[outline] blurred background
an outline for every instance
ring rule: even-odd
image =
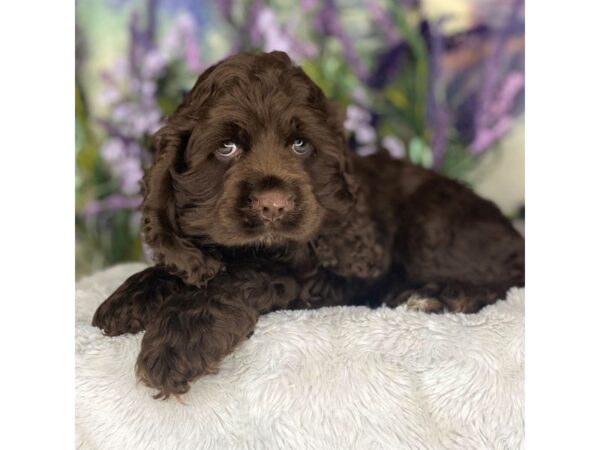
[[[222,58],[242,50],[285,50],[329,96],[347,109],[346,129],[352,150],[363,155],[382,150],[465,181],[480,194],[497,202],[509,217],[524,216],[524,17],[522,0],[217,0],[76,0],[76,266],[77,278],[118,262],[146,259],[139,235],[140,179],[151,158],[148,147],[149,138],[178,104],[202,71]]]

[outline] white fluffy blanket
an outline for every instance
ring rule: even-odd
[[[76,300],[76,431],[78,448],[95,449],[515,449],[523,447],[523,380],[524,290],[511,289],[506,300],[486,308],[476,315],[429,315],[400,308],[371,310],[364,307],[336,307],[310,311],[281,311],[261,317],[253,335],[222,363],[220,373],[197,380],[181,404],[174,399],[159,401],[151,398],[152,390],[135,382],[134,366],[142,334],[108,338],[89,325],[95,308],[130,274],[145,267],[136,263],[118,266],[78,282]]]

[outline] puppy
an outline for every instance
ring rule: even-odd
[[[139,379],[158,390],[157,399],[185,393],[196,377],[217,371],[221,360],[251,334],[259,315],[283,308],[315,308],[328,305],[396,306],[405,302],[410,310],[473,313],[503,297],[509,287],[524,285],[524,240],[494,204],[482,199],[460,183],[404,161],[393,160],[383,152],[369,157],[358,157],[348,150],[344,135],[342,114],[284,52],[263,54],[241,53],[226,59],[206,70],[161,130],[153,136],[154,162],[143,179],[143,238],[156,254],[156,265],[130,277],[98,308],[92,323],[111,336],[145,330],[136,368]]]

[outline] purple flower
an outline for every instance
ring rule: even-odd
[[[111,108],[107,118],[99,121],[107,133],[107,139],[100,149],[100,155],[118,184],[119,194],[125,197],[111,197],[103,203],[96,203],[86,210],[90,213],[105,208],[130,207],[123,199],[138,193],[144,165],[150,157],[141,144],[161,126],[162,113],[156,101],[157,87],[157,80],[163,76],[169,64],[175,60],[184,60],[189,71],[196,72],[201,71],[201,62],[196,37],[196,26],[193,18],[187,14],[179,15],[159,48],[154,44],[154,37],[156,0],[149,0],[149,14],[145,27],[141,27],[138,15],[134,14],[130,23],[129,58],[118,58],[111,69],[101,75],[104,83],[103,102]]]
[[[197,73],[201,71],[203,67],[199,48],[196,35],[197,31],[194,19],[190,14],[182,13],[176,17],[174,23],[162,41],[160,48],[160,53],[165,60],[171,60],[180,58],[185,61],[187,69],[193,73]]]
[[[109,164],[113,164],[117,163],[125,157],[126,153],[125,145],[123,140],[115,138],[109,138],[100,148],[100,154],[103,159]]]
[[[288,53],[292,59],[301,63],[304,59],[316,56],[317,50],[316,46],[309,42],[301,42],[292,35],[296,25],[296,18],[292,17],[284,26],[280,23],[274,10],[263,5],[262,1],[256,1],[252,3],[247,26],[249,34],[250,44],[255,47],[259,47],[267,52],[278,50]]]
[[[120,185],[122,192],[128,195],[133,195],[138,193],[140,188],[140,183],[143,176],[140,159],[133,157],[125,157],[119,164],[114,166],[115,169],[120,179]]]
[[[359,154],[364,155],[375,153],[376,149],[376,132],[371,123],[372,119],[371,113],[367,110],[356,105],[349,105],[346,112],[346,119],[344,123],[344,127],[353,134],[357,144],[357,148],[356,150]]]
[[[470,148],[473,154],[478,154],[484,151],[509,130],[512,122],[511,111],[515,99],[523,88],[524,80],[522,76],[517,73],[513,73],[502,80],[502,76],[503,50],[512,31],[518,23],[518,17],[521,10],[522,0],[516,0],[505,25],[495,36],[493,40],[491,54],[486,61],[483,70],[483,81],[474,118],[475,137],[470,144]]]
[[[399,34],[396,26],[390,18],[390,14],[381,6],[377,0],[366,0],[366,8],[378,29],[382,31],[385,37],[385,41],[387,45],[393,44],[399,41]]]
[[[514,72],[507,76],[501,89],[497,96],[494,97],[494,103],[490,106],[486,116],[480,123],[480,127],[477,131],[474,139],[470,146],[473,153],[477,154],[482,152],[503,136],[510,130],[513,121],[511,112],[514,106],[514,102],[517,96],[521,91],[524,85],[524,77],[522,73]]]
[[[130,134],[133,136],[142,136],[151,135],[159,129],[161,124],[160,123],[161,115],[158,110],[149,108],[147,109],[141,107],[131,118],[129,125]]]
[[[87,204],[83,209],[80,215],[84,218],[95,216],[103,212],[114,211],[125,209],[138,209],[142,202],[141,196],[127,197],[120,194],[115,194],[103,199],[93,201]]]
[[[351,131],[355,131],[360,127],[370,123],[371,115],[369,111],[356,105],[349,105],[346,110],[346,117],[344,125],[347,130]]]
[[[150,79],[154,79],[158,77],[162,74],[165,69],[166,65],[166,59],[157,49],[152,49],[144,55],[142,66],[143,68],[142,73],[144,77]]]
[[[404,144],[400,139],[392,135],[388,135],[383,138],[382,142],[382,146],[386,149],[393,158],[397,159],[401,159],[405,157],[406,151]]]
[[[142,156],[143,150],[139,144],[135,141],[126,142],[125,140],[117,138],[110,138],[101,146],[100,151],[101,156],[108,166],[112,174],[118,181],[121,192],[130,195],[135,194],[139,192],[139,184],[143,175],[142,164]]]
[[[107,84],[101,88],[97,97],[99,104],[106,106],[112,106],[121,98],[121,94],[118,88],[113,84]]]
[[[324,0],[322,8],[315,20],[315,28],[324,35],[328,35],[337,38],[341,45],[346,59],[357,75],[361,80],[365,80],[368,74],[366,68],[354,47],[351,39],[343,28],[339,15],[335,5],[334,0]]]
[[[490,111],[492,115],[499,116],[509,114],[513,108],[517,97],[524,87],[525,79],[524,74],[521,72],[513,71],[507,75],[494,104],[492,106]]]
[[[265,7],[263,0],[253,0],[250,5],[246,22],[245,30],[249,38],[249,42],[251,46],[255,47],[259,47],[261,44],[261,30],[258,29],[258,24],[261,13]]]
[[[258,12],[256,22],[256,30],[258,41],[261,37],[263,41],[263,49],[268,52],[275,50],[280,50],[290,54],[292,47],[291,38],[281,29],[274,11],[268,8],[263,8]]]

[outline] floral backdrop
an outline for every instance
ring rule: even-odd
[[[78,276],[118,262],[145,258],[139,235],[139,185],[144,169],[151,160],[147,142],[204,69],[228,55],[243,50],[285,50],[331,98],[347,108],[346,127],[352,151],[365,155],[381,150],[466,181],[485,155],[492,154],[522,114],[524,90],[524,17],[522,0],[238,0],[78,0],[76,11],[76,251]]]

